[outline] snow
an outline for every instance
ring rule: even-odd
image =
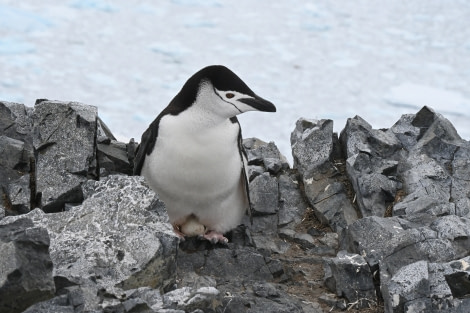
[[[179,90],[188,77],[208,64],[224,64],[233,70],[258,94],[276,104],[278,110],[276,114],[251,112],[240,116],[244,136],[276,142],[282,153],[291,159],[289,138],[298,117],[334,119],[335,131],[341,131],[347,118],[359,115],[377,128],[389,128],[402,114],[415,112],[424,105],[429,105],[449,119],[463,138],[470,139],[469,117],[470,113],[470,4],[467,0],[359,1],[306,1],[294,0],[281,2],[240,0],[225,1],[209,0],[137,1],[75,0],[67,1],[1,0],[0,8],[0,99],[33,105],[36,98],[43,98],[78,101],[98,106],[100,115],[119,139],[126,140],[132,137],[139,141],[143,131]]]

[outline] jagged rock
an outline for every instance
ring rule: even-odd
[[[31,147],[28,149],[24,141],[0,135],[0,197],[6,209],[8,215],[14,215],[28,212],[30,208],[30,200],[29,183],[30,177],[29,173],[30,169],[30,161],[33,155]]]
[[[287,227],[292,228],[300,223],[306,211],[308,205],[305,201],[299,188],[299,183],[294,175],[282,174],[278,178],[279,190],[279,214],[278,227]]]
[[[344,298],[342,298],[338,299],[335,294],[330,294],[326,293],[321,295],[318,299],[320,302],[325,304],[330,308],[332,308],[329,310],[337,309],[342,310],[342,311],[347,309],[348,307]]]
[[[94,301],[87,301],[86,308],[91,310],[96,304],[97,289],[118,287],[124,290],[145,286],[165,290],[173,285],[175,277],[175,259],[178,239],[174,234],[165,211],[156,196],[143,182],[143,177],[112,176],[100,181],[89,181],[84,184],[84,193],[87,198],[81,205],[67,212],[55,214],[45,214],[37,209],[25,215],[33,221],[36,226],[46,227],[51,237],[50,253],[54,266],[54,275],[63,279],[69,286],[78,285],[83,287],[84,296],[88,297],[87,292],[95,295]],[[12,217],[3,219],[0,223],[6,224],[12,221]]]
[[[78,203],[83,201],[80,185],[89,178],[98,178],[97,169],[95,142],[97,127],[97,108],[75,102],[43,101],[35,104],[33,119],[33,144],[37,156],[36,163],[37,173],[36,178],[37,192],[40,196],[40,206],[46,212],[53,212],[62,211],[66,202]]]
[[[335,258],[324,258],[325,284],[331,291],[336,292],[337,296],[345,297],[348,302],[358,308],[363,308],[377,305],[377,298],[371,272],[369,266],[363,257],[357,254],[351,254],[344,251],[340,251]]]
[[[288,169],[289,167],[287,160],[279,151],[277,147],[274,142],[267,143],[257,138],[249,138],[243,140],[243,144],[247,155],[248,164],[262,166],[274,175],[275,175],[282,169]],[[279,169],[279,165],[281,166]]]
[[[467,297],[470,293],[470,272],[468,271],[460,271],[445,276],[446,281],[450,288],[452,292],[453,297],[458,298],[462,298]]]
[[[393,215],[406,219],[420,225],[429,226],[438,216],[449,215],[453,215],[457,213],[455,203],[450,203],[441,199],[436,199],[432,197],[420,196],[416,193],[409,194],[400,202],[394,205],[393,210]]]
[[[129,143],[123,143],[116,140],[114,136],[104,122],[98,117],[97,120],[97,142],[96,146],[97,152],[97,159],[99,167],[99,176],[102,177],[114,174],[118,174],[133,175],[133,161],[134,163],[136,145],[132,138]]]
[[[469,246],[468,233],[468,219],[454,218],[445,218],[433,225],[433,229],[426,227],[418,227],[414,224],[399,218],[388,218],[368,217],[360,220],[349,226],[342,235],[341,248],[362,255],[367,261],[374,271],[381,261],[380,272],[388,271],[391,277],[402,267],[421,260],[428,260],[432,262],[446,262],[465,256]],[[447,232],[443,230],[449,227],[456,231]],[[462,241],[454,240],[462,237]]]
[[[346,227],[358,219],[357,214],[346,194],[346,191],[342,183],[328,179],[321,182],[321,185],[327,182],[331,182],[323,187],[313,201],[313,207],[315,214],[322,223],[330,226],[335,231],[339,233]],[[318,186],[312,179],[304,181],[307,194],[310,194],[309,191]]]
[[[23,175],[18,179],[10,183],[7,188],[8,205],[10,206],[10,210],[16,213],[20,214],[24,214],[30,211],[31,200],[30,179],[30,175]]]
[[[336,136],[333,132],[333,122],[330,120],[315,120],[299,119],[296,123],[296,127],[291,135],[292,152],[294,159],[294,168],[298,169],[303,185],[307,199],[314,210],[314,213],[321,222],[328,225],[334,230],[339,232],[357,219],[357,215],[347,196],[343,184],[335,177],[339,174],[334,162],[334,158],[339,156],[337,154],[338,149]]]
[[[70,303],[67,295],[63,295],[61,296],[55,297],[50,300],[37,303],[33,305],[22,313],[39,313],[37,312],[46,313],[70,313],[81,312],[74,310],[74,306]]]
[[[26,150],[32,151],[32,138],[31,134],[32,124],[32,108],[27,107],[22,104],[2,101],[0,101],[0,135],[1,135],[24,142],[26,146]]]
[[[397,236],[405,231],[403,224],[406,225],[408,221],[397,218],[381,218],[373,216],[371,217],[363,218],[348,226],[341,235],[340,242],[340,249],[359,254],[363,256],[374,271],[377,268],[380,261],[393,250],[395,243],[393,240]]]
[[[254,213],[264,215],[269,214],[273,214],[277,213],[279,209],[278,204],[279,192],[277,178],[272,176],[266,172],[261,175],[254,178],[250,185],[250,197]]]
[[[7,224],[4,223],[0,224],[0,253],[1,257],[0,268],[0,311],[5,313],[14,312],[22,312],[29,306],[37,302],[52,298],[55,292],[55,288],[52,275],[53,265],[48,251],[49,245],[49,237],[46,229],[34,225],[32,221],[25,216]],[[1,220],[3,221],[8,220],[8,218]]]
[[[430,286],[429,280],[428,265],[427,261],[419,261],[400,268],[394,275],[389,278],[383,275],[383,271],[381,271],[381,288],[384,299],[385,312],[410,312],[411,307],[416,308],[420,308],[422,312],[426,312],[431,311]]]
[[[358,116],[348,120],[345,129],[341,132],[340,141],[342,145],[342,149],[346,152],[346,169],[356,194],[358,206],[363,216],[379,216],[383,217],[388,206],[393,202],[396,192],[402,187],[397,178],[397,166],[398,162],[394,159],[399,159],[401,155],[401,144],[393,133],[380,130],[372,129],[372,126]]]
[[[219,307],[221,302],[220,297],[220,291],[213,287],[201,287],[197,289],[193,289],[189,287],[184,287],[182,288],[176,289],[167,293],[163,297],[163,302],[165,307],[167,308],[183,310],[187,312],[192,312],[198,309],[210,309],[214,310]]]
[[[297,168],[303,177],[308,178],[313,177],[318,171],[324,167],[328,167],[329,163],[332,159],[332,155],[334,151],[333,142],[333,120],[310,120],[301,118],[296,122],[296,126],[291,135],[292,152],[294,160],[294,168]]]

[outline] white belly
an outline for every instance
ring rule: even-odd
[[[181,123],[174,125],[175,116],[165,116],[160,122],[158,137],[153,152],[145,158],[142,172],[151,188],[155,190],[165,203],[171,222],[178,224],[182,224],[189,215],[194,214],[208,229],[223,232],[230,230],[238,225],[248,205],[246,194],[241,177],[242,164],[238,150],[237,139],[239,126],[228,121],[223,124],[213,128],[205,128],[196,130],[189,128],[181,128]]]

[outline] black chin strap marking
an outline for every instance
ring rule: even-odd
[[[214,89],[214,93],[223,101],[230,104],[236,108],[240,113],[243,113],[236,105],[230,102],[225,100],[225,99],[220,96],[215,88],[212,89]]]

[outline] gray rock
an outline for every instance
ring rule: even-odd
[[[52,298],[55,292],[55,288],[52,275],[53,265],[48,251],[49,245],[49,237],[46,229],[34,225],[30,218],[22,217],[10,223],[2,223],[0,226],[0,253],[2,261],[0,263],[0,311],[5,313],[14,312],[22,312],[31,305],[37,302]],[[2,222],[9,219],[5,218]]]
[[[344,298],[337,298],[335,294],[334,294],[325,293],[320,296],[319,296],[318,300],[322,303],[324,303],[330,310],[337,309],[341,310],[343,311],[347,309],[348,307]]]
[[[176,267],[175,260],[178,239],[174,234],[165,212],[155,213],[158,202],[156,196],[143,182],[143,177],[110,176],[102,181],[89,181],[83,186],[87,197],[82,205],[70,211],[51,215],[36,209],[25,215],[33,221],[35,225],[47,228],[51,238],[50,253],[54,266],[54,275],[62,277],[70,285],[82,285],[84,295],[87,299],[85,309],[94,309],[99,300],[96,295],[98,289],[120,288],[124,290],[145,286],[166,290],[174,284]],[[15,219],[11,217],[1,220],[1,224],[9,223]]]
[[[372,163],[371,156],[366,153],[359,153],[353,156],[352,156],[347,159],[347,172],[351,178],[352,184],[356,193],[356,197],[359,208],[361,212],[362,216],[378,216],[383,217],[388,206],[393,202],[398,189],[401,188],[401,184],[395,179],[389,177],[383,174],[383,171],[375,172]],[[396,167],[396,163],[391,165],[392,167]]]
[[[330,226],[335,231],[339,233],[345,228],[358,219],[357,214],[346,194],[346,191],[342,183],[330,180],[326,180],[332,182],[325,186],[318,195],[313,200],[313,205],[314,213],[322,223]],[[306,180],[307,185],[305,187],[308,192],[315,185],[312,180]]]
[[[332,162],[332,155],[334,151],[333,142],[333,120],[310,120],[301,118],[296,122],[296,126],[291,135],[292,152],[294,160],[294,168],[298,169],[302,177],[307,178],[313,177],[320,168],[329,167],[330,160]]]
[[[366,217],[355,222],[347,227],[340,237],[340,249],[345,250],[362,255],[373,269],[373,270],[377,269],[379,262],[392,251],[397,243],[392,240],[404,232],[403,224],[407,225],[407,221],[397,218]]]
[[[459,271],[445,276],[446,281],[450,288],[452,292],[453,297],[458,298],[462,298],[466,297],[470,295],[470,271]]]
[[[108,176],[109,175],[122,173],[120,174],[132,175],[133,168],[129,160],[127,144],[113,140],[109,141],[111,142],[97,144],[97,153],[98,161],[100,168],[100,177]]]
[[[376,306],[377,302],[377,298],[373,281],[372,274],[368,265],[364,258],[357,254],[351,254],[344,251],[340,251],[335,258],[324,258],[324,267],[325,275],[324,280],[327,287],[338,296],[345,297],[348,302],[357,308],[362,308]]]
[[[401,156],[401,144],[393,133],[380,130],[372,129],[371,125],[358,116],[352,119],[348,119],[345,129],[341,132],[340,139],[343,149],[346,153],[347,161],[347,171],[356,194],[357,202],[362,216],[384,216],[386,210],[389,204],[393,202],[397,190],[402,187],[397,178],[397,161]]]
[[[384,299],[385,312],[412,312],[414,311],[408,311],[412,308],[421,309],[417,312],[427,312],[431,311],[431,302],[429,297],[430,291],[429,275],[428,270],[428,265],[427,261],[419,261],[403,267],[394,275],[389,279],[383,275],[381,275],[381,288]]]
[[[0,220],[4,218],[5,216],[5,209],[0,203]]]
[[[192,312],[198,309],[210,309],[214,310],[221,304],[220,294],[219,290],[213,287],[201,287],[197,289],[193,289],[189,287],[184,287],[182,288],[176,289],[167,293],[163,297],[163,301],[165,308],[168,308],[182,310],[186,312]]]
[[[348,198],[343,185],[338,178],[338,170],[334,164],[334,160],[337,150],[335,146],[337,142],[336,136],[333,132],[333,122],[330,120],[313,120],[299,119],[296,123],[296,127],[291,135],[291,141],[294,160],[294,168],[298,169],[303,185],[305,194],[317,217],[321,222],[330,226],[336,231],[340,232],[345,227],[357,219],[357,215]]]
[[[1,135],[24,142],[26,146],[26,150],[32,151],[32,138],[31,134],[32,124],[32,108],[27,107],[22,104],[2,101],[0,101],[0,135]]]
[[[449,199],[451,194],[451,185],[452,181],[446,169],[434,159],[417,151],[413,151],[401,165],[400,170],[403,183],[403,188],[410,191],[416,195],[415,197],[430,197],[437,200]]]
[[[95,107],[73,102],[68,103],[57,101],[44,101],[36,104],[33,116],[33,143],[37,156],[36,163],[37,173],[36,178],[37,192],[40,196],[40,207],[47,212],[55,212],[63,210],[65,202],[83,202],[80,185],[88,179],[98,177],[97,171],[95,142],[97,125],[97,108]]]
[[[287,227],[292,228],[299,224],[300,224],[308,206],[299,188],[299,184],[295,175],[281,174],[278,179],[279,189],[279,198],[280,202],[279,207],[279,214],[278,227]]]
[[[248,138],[243,140],[243,145],[247,154],[248,165],[254,165],[263,166],[273,174],[277,174],[279,170],[278,166],[280,162],[282,168],[285,169],[289,168],[287,160],[279,151],[277,147],[274,142],[267,143],[257,138]]]
[[[263,215],[268,214],[273,214],[277,213],[279,209],[278,204],[279,194],[277,178],[272,176],[266,172],[261,175],[254,178],[250,185],[250,197],[254,213]]]
[[[412,124],[413,121],[416,115],[414,114],[406,114],[401,116],[401,117],[387,132],[392,132],[401,143],[403,147],[407,150],[411,150],[416,144],[420,135],[420,128]]]
[[[465,257],[465,258],[445,263],[429,263],[428,267],[430,284],[430,296],[433,300],[433,308],[438,309],[447,308],[452,305],[452,299],[463,298],[467,296],[469,290],[468,279],[468,274],[470,270],[470,257]]]
[[[395,204],[392,211],[394,216],[398,216],[419,225],[428,226],[439,216],[448,215],[453,215],[457,213],[455,203],[448,202],[443,199],[437,199],[417,193],[413,193],[404,197],[404,199],[400,202]]]
[[[5,205],[8,215],[14,215],[28,212],[30,208],[30,200],[29,183],[30,177],[29,173],[30,169],[30,162],[33,156],[32,149],[28,149],[24,141],[0,135],[0,198]]]
[[[346,153],[346,157],[349,158],[362,152],[381,159],[394,156],[401,147],[401,144],[394,135],[382,130],[373,129],[372,126],[359,116],[355,116],[354,118],[349,118],[344,129],[342,130],[339,138],[344,152]]]
[[[12,182],[8,185],[7,190],[6,196],[8,197],[8,203],[10,207],[10,210],[16,213],[20,214],[24,214],[30,211],[31,201],[31,192],[30,188],[31,180],[30,175],[23,175],[18,179]]]
[[[24,313],[39,313],[37,312],[46,313],[71,313],[80,312],[74,310],[74,306],[68,301],[68,295],[63,295],[61,296],[55,297],[49,300],[45,301],[39,302],[29,307]]]

